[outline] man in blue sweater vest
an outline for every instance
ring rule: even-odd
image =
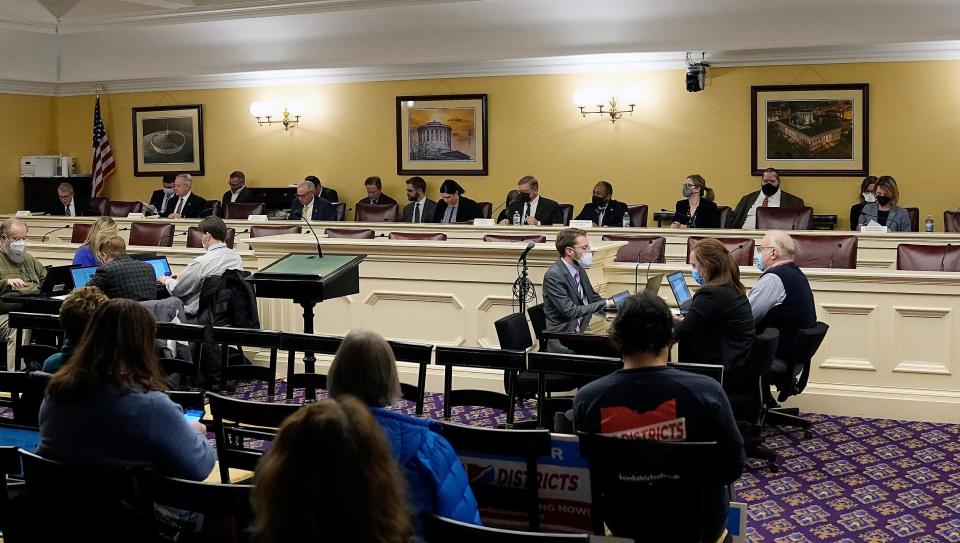
[[[756,250],[754,261],[757,268],[763,272],[748,296],[756,325],[758,330],[772,327],[779,330],[778,356],[790,349],[797,330],[815,325],[817,320],[812,291],[805,275],[793,260],[796,253],[796,245],[789,235],[782,231],[770,231],[762,239]]]

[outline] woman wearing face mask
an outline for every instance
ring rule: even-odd
[[[850,212],[850,220],[851,230],[858,231],[858,221],[865,204],[876,202],[875,196],[873,192],[875,188],[877,180],[877,176],[867,176],[861,182],[859,198],[860,202],[852,206]]]
[[[467,222],[480,217],[479,207],[476,202],[464,196],[465,190],[455,180],[447,179],[440,186],[441,201],[437,203],[433,222],[448,224]]]
[[[682,193],[685,199],[679,200],[676,204],[674,219],[671,228],[721,228],[718,207],[714,202],[714,191],[706,186],[706,180],[699,174],[694,174],[687,177],[682,185]]]
[[[735,370],[745,363],[755,336],[755,328],[751,307],[740,279],[740,272],[734,258],[720,241],[709,238],[699,241],[694,247],[690,256],[693,278],[701,287],[694,295],[686,315],[682,318],[676,317],[676,337],[679,344],[679,362],[724,365],[725,372]]]
[[[874,190],[876,201],[865,204],[858,220],[858,225],[862,226],[874,221],[892,231],[908,232],[912,230],[910,218],[906,209],[898,206],[899,192],[895,179],[890,176],[880,176],[877,181]]]
[[[96,258],[96,248],[99,247],[101,241],[118,235],[118,228],[114,220],[110,217],[100,217],[92,225],[83,244],[78,248],[72,262],[74,265],[87,266],[98,266],[103,263]]]

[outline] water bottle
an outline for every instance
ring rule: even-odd
[[[626,228],[631,226],[631,220],[630,216],[628,212],[623,213],[622,226]]]
[[[521,225],[521,217],[519,211],[516,211],[513,215],[512,220],[513,226],[517,226]]]
[[[934,232],[934,221],[932,215],[928,215],[926,218],[925,223],[925,232],[930,233]]]

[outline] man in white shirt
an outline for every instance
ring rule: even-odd
[[[760,207],[780,207],[791,208],[804,207],[804,201],[800,198],[781,190],[781,182],[779,172],[773,168],[768,168],[763,171],[761,182],[761,190],[753,192],[743,197],[735,208],[731,228],[756,229],[756,210]]]
[[[57,188],[59,203],[50,208],[50,215],[76,217],[90,214],[90,204],[87,198],[76,196],[72,185],[64,182],[59,184]]]
[[[226,212],[227,204],[232,203],[250,203],[250,190],[245,187],[245,176],[244,172],[238,170],[233,172],[229,175],[228,182],[229,190],[222,195],[221,202],[221,213],[226,217]]]
[[[192,193],[192,186],[193,182],[191,174],[181,174],[176,177],[174,185],[174,190],[176,198],[167,205],[167,213],[166,217],[171,219],[190,218],[199,218],[210,213],[213,208],[207,200],[200,196]]]
[[[405,206],[402,213],[401,222],[412,223],[429,223],[433,221],[436,208],[437,202],[427,198],[425,194],[426,188],[426,181],[421,177],[412,177],[406,181],[406,194],[410,203]]]
[[[533,176],[528,175],[519,180],[517,188],[520,194],[520,200],[510,204],[507,209],[507,218],[501,220],[499,224],[511,224],[514,214],[520,214],[521,224],[528,225],[544,225],[563,224],[563,216],[561,208],[557,202],[539,195],[539,181]]]
[[[211,276],[218,276],[228,269],[242,269],[243,265],[240,255],[225,244],[227,228],[224,222],[219,218],[210,216],[203,219],[199,225],[202,246],[205,250],[204,254],[194,259],[183,272],[176,276],[163,276],[158,280],[164,284],[171,296],[177,297],[183,302],[188,318],[194,319],[198,313],[200,292],[204,279]]]

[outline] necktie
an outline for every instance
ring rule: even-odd
[[[581,283],[581,279],[578,271],[574,276],[575,282],[577,286],[578,295],[582,303],[583,301],[583,291]],[[581,322],[582,322],[579,318],[575,327],[575,333],[581,333]]]
[[[166,194],[165,193],[160,210],[161,214],[165,213],[168,203],[172,195]]]
[[[71,216],[70,206],[69,204],[65,206],[65,215],[67,216]]]
[[[415,206],[414,214],[414,218],[413,222],[416,223],[420,223],[421,221],[421,213],[420,204],[418,201]]]
[[[765,196],[762,202],[761,207],[768,207],[769,203],[769,197]]]
[[[597,224],[601,226],[603,225],[603,221],[604,215],[606,211],[606,207],[599,209],[599,214]]]
[[[181,197],[178,203],[174,213],[179,215],[183,213],[182,212],[185,202],[185,198]]]

